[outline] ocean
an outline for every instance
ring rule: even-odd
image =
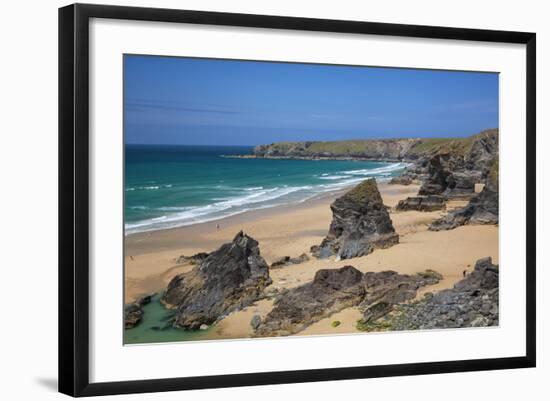
[[[387,180],[400,174],[407,165],[403,163],[396,163],[338,160],[304,160],[233,158],[226,156],[252,154],[252,146],[198,146],[176,145],[125,145],[125,234],[171,228],[215,220],[252,210],[305,201],[324,193],[341,189],[373,176],[378,180]]]

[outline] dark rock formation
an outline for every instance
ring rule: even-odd
[[[198,264],[208,257],[209,253],[201,252],[191,256],[180,255],[176,260],[176,264],[182,264],[186,263],[193,264]]]
[[[389,181],[389,184],[396,185],[408,185],[412,184],[413,180],[410,176],[406,175],[400,175],[402,176],[394,177]]]
[[[448,154],[444,155],[438,154],[429,159],[427,168],[428,170],[428,178],[422,185],[418,193],[420,195],[440,195],[447,187],[447,178],[452,174],[445,165],[444,160],[448,158]]]
[[[363,280],[365,291],[365,296],[359,307],[364,315],[361,324],[368,324],[376,320],[392,311],[395,305],[415,298],[419,288],[439,282],[443,278],[440,274],[432,270],[428,270],[414,275],[402,275],[392,271],[374,272],[369,272],[365,274]]]
[[[207,258],[189,272],[178,275],[171,280],[161,301],[168,307],[177,309],[174,320],[175,326],[187,329],[197,329],[204,324],[209,325],[233,311],[247,306],[259,299],[265,287],[271,283],[267,264],[261,256],[257,241],[239,231],[231,243],[224,244],[217,250],[209,254]]]
[[[473,272],[469,274],[455,285],[453,289],[443,290],[418,302],[407,305],[400,305],[396,314],[388,322],[393,330],[408,330],[442,328],[481,327],[499,325],[499,272],[498,265],[493,265],[491,258],[485,258],[477,261]]]
[[[285,256],[278,259],[272,263],[270,267],[271,269],[284,267],[287,266],[291,265],[300,264],[309,260],[309,256],[307,254],[303,253],[299,256],[294,258],[292,258],[289,256]]]
[[[435,195],[428,196],[409,197],[404,200],[399,201],[398,205],[396,206],[396,210],[401,211],[406,211],[413,210],[430,212],[428,211],[444,210],[446,206],[445,205],[445,198],[441,196]]]
[[[419,287],[437,283],[442,276],[432,270],[413,275],[402,275],[392,271],[387,271],[363,274],[352,266],[346,266],[339,269],[324,269],[317,272],[312,282],[293,289],[286,290],[278,296],[271,311],[258,326],[255,333],[256,336],[281,336],[294,334],[303,330],[310,325],[320,320],[349,307],[358,306],[363,311],[365,320],[369,322],[389,312],[395,304],[414,298]]]
[[[331,315],[345,308],[358,305],[366,293],[362,284],[363,273],[351,266],[346,266],[339,269],[324,269],[317,272],[312,282],[296,288],[284,291],[277,297],[273,308],[260,324],[255,332],[255,336],[283,336],[297,333],[313,323]]]
[[[369,254],[376,248],[385,248],[397,244],[399,240],[398,235],[395,231],[374,179],[364,181],[348,192],[334,201],[331,206],[333,217],[327,237],[323,240],[319,247],[313,247],[311,250],[314,255],[321,258],[338,255],[342,260]]]
[[[429,230],[433,231],[448,230],[467,224],[477,225],[488,224],[498,224],[499,218],[499,212],[498,193],[489,190],[485,187],[479,195],[470,200],[467,206],[450,212],[445,216],[435,221],[430,225]]]
[[[475,184],[482,182],[482,173],[478,171],[465,171],[463,172],[453,172],[446,178],[446,187],[442,194],[447,198],[462,199],[470,199],[475,193]]]
[[[143,310],[143,306],[150,303],[152,299],[153,295],[147,295],[137,299],[134,303],[129,304],[125,306],[125,329],[129,329],[135,327],[140,323],[144,313]]]
[[[499,200],[498,177],[498,156],[493,162],[493,164],[489,172],[485,186],[480,194],[471,199],[467,206],[453,211],[442,218],[435,221],[430,225],[429,230],[436,231],[453,229],[460,226],[468,224],[476,225],[485,224],[498,224],[499,220]]]

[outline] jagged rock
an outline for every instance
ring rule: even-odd
[[[365,296],[359,307],[363,314],[363,318],[361,324],[367,324],[383,316],[392,311],[395,305],[415,298],[419,288],[439,282],[443,278],[440,274],[432,270],[427,271],[413,275],[403,275],[393,271],[373,272],[369,272],[364,275],[363,281],[365,289]]]
[[[171,280],[161,301],[168,307],[177,309],[174,319],[175,326],[187,329],[198,329],[202,324],[210,325],[231,312],[247,306],[259,299],[265,287],[271,283],[267,262],[261,257],[257,241],[240,231],[231,242],[223,245],[217,250],[209,254],[207,258],[189,272],[177,275]]]
[[[197,264],[201,263],[210,254],[203,252],[201,252],[191,256],[180,255],[176,260],[176,264],[185,264],[183,263]]]
[[[143,310],[143,306],[150,303],[152,299],[153,295],[147,295],[137,299],[136,301],[130,304],[125,306],[125,329],[129,329],[135,327],[140,323],[144,313]]]
[[[317,271],[312,282],[293,289],[286,290],[277,298],[272,309],[258,327],[255,333],[256,336],[283,336],[297,333],[313,323],[331,315],[341,310],[358,304],[364,296],[365,292],[362,282],[363,274],[352,266],[346,266],[339,269],[325,269]]]
[[[250,324],[253,330],[255,330],[260,326],[261,322],[261,316],[257,314],[252,317]]]
[[[477,261],[474,270],[462,280],[455,284],[454,288],[441,291],[416,303],[398,306],[399,311],[390,321],[391,328],[395,330],[407,330],[441,328],[478,327],[494,326],[499,324],[499,272],[498,265],[493,265],[491,258],[484,258]]]
[[[499,161],[498,156],[493,159],[491,167],[487,174],[486,182],[484,188],[479,194],[472,198],[466,207],[454,210],[442,218],[435,221],[430,225],[429,230],[436,231],[453,229],[460,226],[468,224],[476,225],[489,224],[499,224]]]
[[[442,194],[447,198],[462,199],[472,197],[475,193],[475,184],[482,181],[482,173],[478,171],[467,171],[463,172],[453,172],[446,178],[446,187]]]
[[[467,224],[475,225],[492,224],[499,224],[499,199],[498,192],[492,191],[489,187],[485,186],[481,193],[470,200],[467,206],[453,211],[449,213],[445,216],[435,221],[429,226],[429,230],[433,231],[448,230]]]
[[[430,212],[428,211],[444,210],[446,206],[444,197],[436,195],[427,196],[409,197],[404,200],[399,201],[398,205],[396,206],[396,210],[401,211],[407,211],[412,210],[423,211]]]
[[[491,166],[494,162],[495,156],[498,157],[499,151],[499,129],[491,129],[481,132],[475,136],[470,147],[464,156],[464,168],[468,170],[486,171],[491,168]]]
[[[406,175],[402,175],[398,177],[393,177],[389,182],[389,184],[398,185],[408,185],[412,184],[413,180],[410,176]]]
[[[452,173],[445,167],[444,160],[450,158],[448,154],[443,155],[439,154],[435,154],[428,162],[428,179],[424,182],[419,190],[418,195],[441,195],[448,185],[447,179]]]
[[[290,265],[299,264],[305,262],[309,260],[309,256],[307,254],[303,253],[299,256],[294,258],[292,258],[289,256],[285,256],[278,259],[271,264],[270,268],[279,268],[284,267]]]
[[[389,214],[382,201],[375,179],[370,179],[364,181],[348,192],[334,201],[331,205],[333,217],[328,234],[319,247],[312,247],[311,251],[315,256],[323,258],[335,255],[342,259],[347,259],[369,254],[376,248],[386,248],[399,243],[399,238],[393,227]]]

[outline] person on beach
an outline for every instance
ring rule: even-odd
[[[220,227],[219,223],[218,225],[217,223],[216,226],[217,231],[219,231]]]

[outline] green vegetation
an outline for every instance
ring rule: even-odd
[[[419,276],[425,279],[435,279],[440,280],[444,277],[441,274],[431,269],[430,269],[425,270],[425,271],[417,273]]]
[[[356,322],[356,327],[359,331],[370,332],[388,331],[392,329],[392,325],[389,321],[380,319],[376,321],[372,322],[365,322],[362,318]]]
[[[334,320],[331,324],[332,327],[335,328],[339,326],[340,326],[341,322],[337,320],[335,322]]]
[[[356,202],[362,202],[368,199],[377,200],[383,202],[377,186],[375,178],[371,178],[364,181],[359,184],[346,194],[345,197],[351,199]]]

